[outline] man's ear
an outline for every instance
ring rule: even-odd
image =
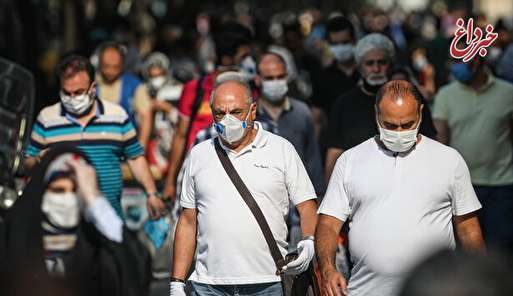
[[[90,94],[92,98],[96,97],[97,89],[97,85],[96,81],[93,81],[90,87]]]
[[[253,123],[256,119],[257,109],[257,103],[255,102],[252,103],[250,114],[251,112],[250,118],[251,116],[251,120]]]

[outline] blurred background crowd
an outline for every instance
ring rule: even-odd
[[[203,72],[212,71],[215,57],[212,36],[218,26],[229,20],[238,21],[252,31],[252,53],[256,55],[272,44],[283,46],[291,52],[294,58],[297,73],[291,73],[292,78],[297,77],[302,99],[314,105],[320,99],[315,96],[321,84],[319,72],[330,65],[333,59],[326,33],[326,21],[337,14],[343,14],[354,24],[357,38],[372,32],[383,32],[393,40],[398,51],[398,64],[409,67],[422,86],[428,84],[428,94],[433,95],[437,88],[448,81],[448,54],[449,38],[454,34],[455,20],[460,17],[474,16],[480,24],[492,23],[499,36],[488,56],[491,64],[495,65],[510,42],[511,35],[513,6],[509,1],[443,1],[423,0],[394,1],[390,0],[368,1],[228,1],[104,0],[63,1],[55,0],[22,1],[6,0],[0,2],[0,32],[0,55],[27,67],[35,74],[37,85],[37,110],[57,99],[55,95],[58,88],[53,70],[62,55],[71,51],[91,56],[101,43],[108,41],[119,41],[127,48],[126,70],[140,76],[144,60],[153,52],[158,51],[169,57],[173,76],[184,83]],[[435,84],[433,86],[422,67],[427,59]],[[503,73],[511,79],[512,73]]]

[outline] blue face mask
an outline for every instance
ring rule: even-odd
[[[468,63],[456,63],[452,65],[451,72],[454,77],[459,81],[465,83],[469,82],[473,79],[475,75],[475,71],[473,71]]]
[[[156,249],[159,249],[164,243],[166,239],[169,232],[169,225],[166,221],[164,217],[159,218],[161,219],[155,220],[148,220],[144,225],[144,231],[154,245]]]

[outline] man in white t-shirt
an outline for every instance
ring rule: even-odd
[[[254,217],[224,170],[215,150],[214,138],[194,146],[186,163],[180,202],[183,209],[176,229],[170,295],[184,295],[184,284],[196,249],[197,253],[195,270],[190,277],[193,295],[282,295],[282,286],[273,260],[263,235]],[[264,130],[259,122],[255,122],[256,106],[251,97],[251,90],[247,84],[241,81],[229,80],[216,85],[212,94],[211,106],[221,146],[226,151],[231,162],[263,212],[283,256],[287,254],[287,227],[286,223],[289,201],[295,205],[300,215],[303,238],[298,244],[299,257],[284,268],[287,273],[296,274],[306,270],[314,255],[314,234],[317,215],[314,189],[300,158],[290,142]]]
[[[385,84],[376,95],[376,117],[380,134],[343,153],[337,161],[325,196],[319,209],[320,215],[316,234],[317,238],[316,249],[321,269],[323,295],[396,295],[407,272],[416,264],[430,254],[441,249],[454,249],[456,244],[455,233],[463,249],[484,251],[484,244],[476,212],[481,206],[472,187],[467,166],[461,156],[454,150],[418,133],[421,117],[421,96],[416,88],[409,82],[397,80]],[[343,224],[349,221],[349,249],[353,266],[349,283],[335,268],[334,258],[337,236]]]

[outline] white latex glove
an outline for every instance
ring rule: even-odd
[[[170,296],[186,296],[185,289],[185,283],[174,281],[176,282],[170,282]]]
[[[283,272],[284,270],[286,274],[290,274],[294,275],[299,274],[307,270],[309,265],[315,254],[314,245],[314,241],[310,239],[306,239],[301,241],[297,244],[298,254],[297,259],[289,263],[283,267]]]

